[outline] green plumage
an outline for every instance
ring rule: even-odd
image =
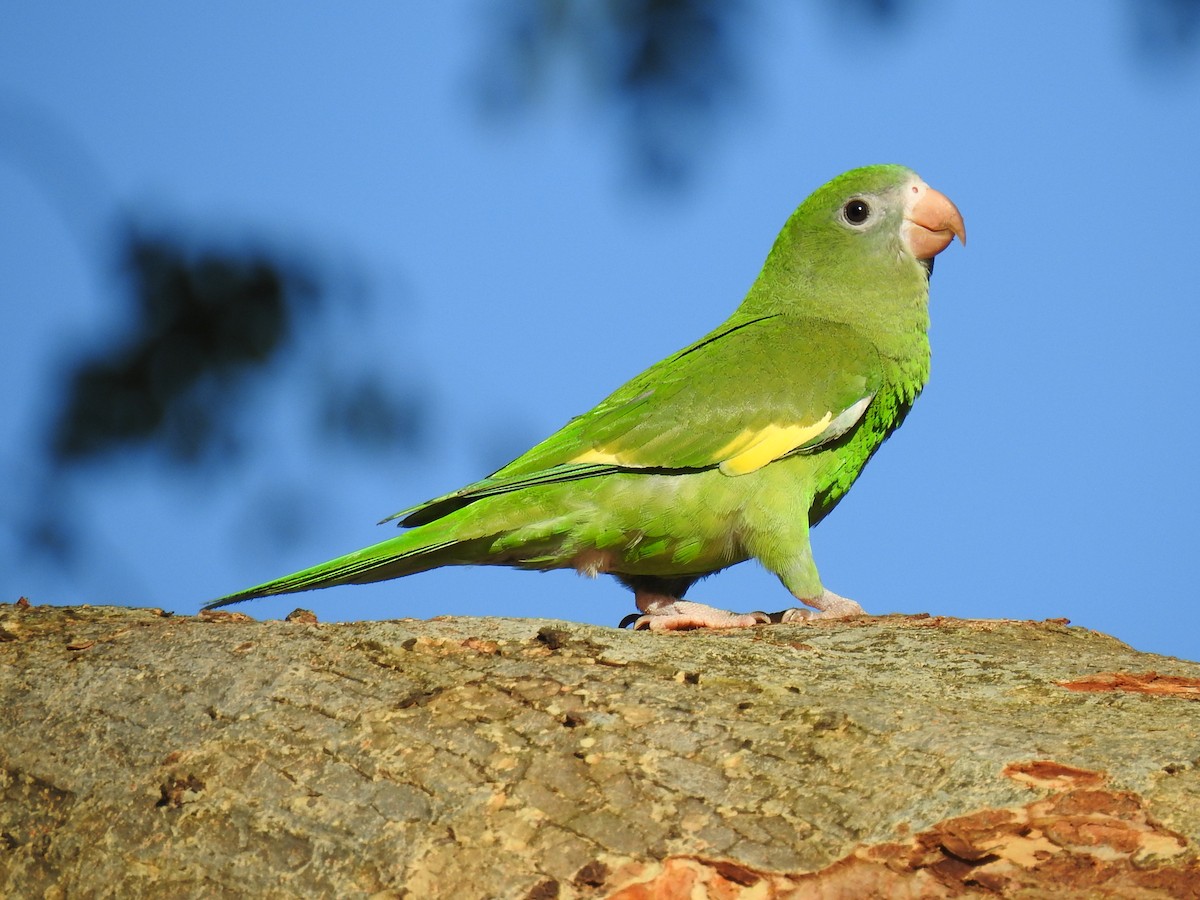
[[[644,372],[520,457],[485,479],[392,516],[410,530],[377,545],[217,600],[210,607],[280,593],[393,578],[445,565],[482,564],[537,569],[573,567],[588,574],[612,572],[644,598],[679,598],[693,580],[752,557],[777,574],[796,598],[819,607],[823,589],[810,553],[808,531],[836,505],[880,444],[901,422],[929,375],[927,296],[931,261],[916,258],[906,243],[906,213],[923,183],[903,166],[874,166],[848,172],[819,189],[789,218],[743,303],[725,324]],[[870,206],[866,223],[850,222],[857,200]]]

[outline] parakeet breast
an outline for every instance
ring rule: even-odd
[[[921,334],[920,346],[904,362],[892,361],[886,386],[876,395],[867,411],[859,428],[839,443],[825,450],[817,472],[816,489],[809,511],[809,524],[814,526],[832,511],[857,478],[869,460],[882,444],[903,422],[928,378],[930,363],[928,343]]]

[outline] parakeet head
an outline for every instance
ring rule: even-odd
[[[907,256],[917,260],[930,260],[948,246],[956,235],[965,245],[965,230],[962,218],[954,204],[944,195],[928,186],[915,172],[899,165],[879,165],[852,170],[836,178],[814,192],[798,209],[792,221],[802,226],[801,239],[810,238],[832,251],[853,256],[874,251]]]
[[[891,309],[911,309],[917,300],[923,307],[933,257],[946,248],[956,235],[965,244],[965,228],[959,211],[947,197],[927,185],[914,171],[900,165],[879,165],[854,169],[825,184],[808,197],[788,220],[773,248],[756,285],[747,300],[760,310],[765,303],[778,312],[796,312],[844,321],[860,321],[864,313],[877,320]]]

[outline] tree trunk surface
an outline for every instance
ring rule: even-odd
[[[1112,638],[1059,622],[972,621],[898,616],[726,631],[655,634],[545,620],[473,618],[320,624],[309,614],[263,623],[229,613],[182,617],[145,609],[29,606],[0,605],[0,894],[6,897],[174,897],[589,898],[1028,897],[1200,897],[1200,664],[1136,652]]]

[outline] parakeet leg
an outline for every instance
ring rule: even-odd
[[[682,596],[697,578],[663,578],[651,576],[617,575],[618,579],[635,592],[635,601],[642,615],[632,614],[622,619],[621,628],[632,624],[635,630],[684,630],[702,628],[746,627],[766,623],[771,620],[762,612],[738,614],[700,603],[683,600]]]
[[[804,552],[795,556],[789,565],[776,568],[763,561],[780,579],[794,597],[813,609],[792,608],[770,615],[771,622],[802,622],[817,619],[833,619],[866,614],[857,602],[833,593],[822,586],[810,551],[806,548]]]
[[[762,565],[777,576],[794,597],[812,609],[792,608],[768,615],[772,623],[791,623],[822,619],[834,619],[866,614],[857,602],[840,596],[824,588],[811,553],[808,522],[804,517],[772,518],[765,512],[761,517],[760,527],[751,533],[749,549]]]
[[[864,609],[857,602],[833,593],[827,589],[817,598],[798,598],[818,611],[800,608],[791,608],[770,616],[771,622],[793,623],[809,621],[816,619],[834,619],[866,614]]]

